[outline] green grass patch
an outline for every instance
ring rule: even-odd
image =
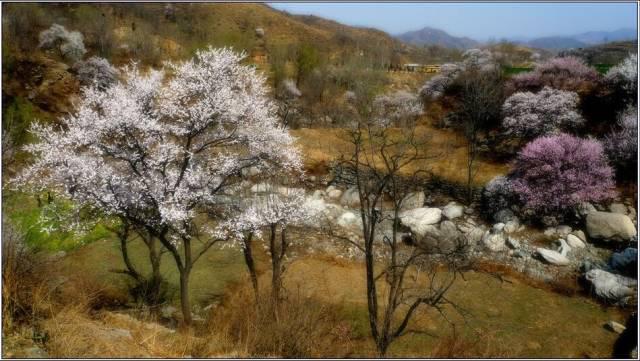
[[[9,218],[24,234],[26,244],[35,249],[47,251],[69,251],[83,245],[102,239],[112,238],[113,234],[100,224],[85,233],[80,233],[64,230],[65,212],[71,211],[71,203],[56,199],[52,203],[48,203],[46,196],[41,196],[40,207],[35,194],[9,191],[5,191],[3,195],[3,210]]]
[[[599,64],[594,64],[595,69],[601,74],[606,74],[613,65],[614,64],[607,64],[597,63]]]
[[[506,67],[503,67],[504,74],[510,76],[515,75],[520,73],[529,72],[533,70],[533,68],[529,67],[513,67],[505,66]]]

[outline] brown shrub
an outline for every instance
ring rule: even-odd
[[[351,325],[347,322],[341,321],[336,307],[325,304],[311,298],[302,297],[299,293],[290,295],[282,301],[275,318],[273,305],[267,292],[261,292],[259,304],[255,304],[252,289],[242,288],[229,297],[221,307],[210,315],[206,325],[211,335],[225,338],[235,345],[236,351],[258,357],[310,358],[319,357],[343,357],[351,352]]]
[[[39,262],[36,254],[25,245],[22,235],[10,222],[3,222],[2,235],[2,297],[3,331],[12,329],[14,325],[29,319],[34,312],[34,305],[41,291],[43,284],[42,272],[38,272]]]

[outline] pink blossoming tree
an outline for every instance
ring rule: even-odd
[[[608,165],[601,143],[596,140],[579,138],[568,134],[539,137],[526,145],[517,156],[511,183],[514,191],[519,195],[525,206],[540,215],[563,212],[583,202],[597,202],[605,200],[615,195],[614,190],[613,169]]]

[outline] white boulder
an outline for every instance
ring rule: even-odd
[[[637,288],[637,281],[631,278],[615,274],[599,269],[592,269],[585,274],[585,279],[592,284],[594,293],[598,296],[607,300],[623,304],[627,302],[631,296],[635,295]]]
[[[573,234],[568,234],[570,235],[567,235],[566,241],[569,246],[573,248],[585,248],[585,244],[580,238]]]
[[[328,186],[325,192],[328,198],[333,199],[331,200],[336,200],[340,199],[342,195],[342,191],[339,189],[333,186]]]
[[[444,217],[450,220],[460,217],[464,214],[464,207],[454,202],[451,202],[445,206],[442,213]]]
[[[399,216],[402,224],[410,228],[413,233],[420,236],[424,236],[429,229],[429,226],[436,224],[440,221],[442,217],[440,208],[429,208],[423,207],[401,212]]]
[[[610,239],[626,241],[636,235],[636,230],[634,225],[629,217],[622,214],[606,212],[592,212],[587,215],[586,220],[586,227],[588,235],[593,238]]]
[[[541,248],[537,248],[536,251],[547,263],[560,266],[564,266],[570,263],[569,259],[564,255],[558,252],[552,250]]]
[[[493,233],[490,231],[486,231],[482,239],[483,245],[488,249],[493,252],[497,252],[505,250],[505,237],[501,232],[497,233]]]

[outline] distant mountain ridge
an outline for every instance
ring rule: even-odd
[[[429,27],[425,27],[419,30],[406,32],[402,34],[397,35],[396,38],[413,45],[424,46],[436,45],[449,48],[461,49],[462,50],[471,48],[480,45],[480,42],[467,37],[459,37],[453,36],[442,30]]]
[[[529,47],[553,50],[557,50],[586,47],[592,45],[597,45],[612,42],[637,40],[637,30],[630,28],[622,28],[611,31],[591,31],[578,34],[550,36],[531,38],[519,36],[506,38],[505,40]],[[406,43],[419,46],[423,46],[436,45],[444,47],[463,50],[479,46],[484,43],[467,37],[459,37],[451,35],[443,30],[430,27],[425,27],[421,29],[396,35],[396,38]]]
[[[522,45],[538,48],[560,50],[560,49],[581,48],[593,45],[597,45],[612,42],[637,40],[637,30],[629,28],[622,28],[612,31],[593,31],[567,36],[556,36],[540,37],[531,39],[515,38],[507,39]]]

